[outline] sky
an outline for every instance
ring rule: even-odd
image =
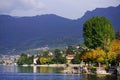
[[[111,6],[115,7],[119,5],[120,5],[120,0],[0,0],[0,15],[4,14],[7,15],[17,16],[21,17],[26,16],[32,16],[48,14],[56,14],[56,15],[71,19],[75,19],[80,18],[86,13],[84,12],[95,10],[93,9],[100,8],[104,8],[111,7]]]

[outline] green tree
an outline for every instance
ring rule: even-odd
[[[43,52],[43,57],[47,57],[47,58],[51,56],[47,55],[50,53],[48,51],[44,51],[46,52]]]
[[[19,59],[18,60],[17,64],[20,65],[26,64],[27,62],[27,55],[23,53],[22,53]]]
[[[84,41],[86,42],[84,42],[86,46],[92,49],[97,49],[95,48],[100,47],[106,52],[106,56],[105,61],[107,68],[108,66],[108,54],[107,54],[109,51],[109,47],[112,41],[115,37],[115,35],[113,27],[109,20],[104,17],[98,16],[94,17],[93,17],[85,22],[84,24],[83,33]]]
[[[94,49],[98,47],[100,47],[104,49],[105,50],[106,48],[107,50],[111,42],[115,37],[114,30],[112,25],[109,20],[104,17],[96,16],[97,17],[93,17],[88,20],[84,23],[83,32],[84,42],[86,46],[92,49]]]
[[[63,54],[61,50],[57,49],[55,49],[54,54],[54,58],[52,60],[53,63],[58,63],[56,64],[60,63],[61,64],[66,63],[66,58],[61,55]]]
[[[66,54],[74,54],[74,50],[73,46],[68,46],[67,51],[66,49]]]
[[[20,58],[18,60],[17,64],[19,65],[28,64],[29,65],[33,63],[33,56],[29,56],[28,58],[27,54],[23,54],[25,53],[21,54]]]
[[[74,64],[80,64],[80,54],[77,53],[74,58],[75,59],[73,59],[70,61]]]
[[[30,64],[28,65],[33,64],[33,60],[34,56],[27,57],[27,58],[26,62],[27,60],[26,64]]]

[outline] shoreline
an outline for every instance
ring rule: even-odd
[[[50,65],[46,64],[44,65],[29,65],[33,67],[35,66],[36,67],[65,67],[66,64],[48,64]]]
[[[48,64],[40,65],[30,64],[32,65],[25,64],[21,65],[9,64],[10,65],[6,64],[0,64],[0,65],[7,66],[21,66],[25,67],[29,66],[34,67],[34,66],[39,67],[66,67],[66,64]],[[80,67],[80,64],[69,64],[69,66],[74,67]]]
[[[33,65],[35,64],[28,65],[24,64],[26,65],[20,65],[23,67],[31,67],[35,68],[40,67],[53,67],[51,68],[57,67],[66,68],[66,64],[51,64],[47,65],[49,64],[41,65]],[[90,72],[86,73],[80,73],[82,72],[78,73],[67,73],[68,74],[89,74],[101,76],[104,75],[113,75],[109,73],[98,74]],[[68,64],[72,67],[80,67],[80,64]],[[18,65],[2,65],[5,66],[20,66]],[[64,69],[61,73],[65,73],[67,72],[64,72]],[[71,70],[70,69],[70,71],[71,71]]]
[[[39,65],[35,65],[31,64],[33,65],[29,65],[27,66],[31,66],[42,67],[66,67],[66,64],[51,64]],[[69,64],[69,66],[74,67],[80,67],[80,64]]]

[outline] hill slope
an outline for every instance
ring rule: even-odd
[[[54,15],[45,15],[41,16],[27,17],[20,17],[22,18],[13,17],[5,15],[1,15],[0,18],[0,51],[2,52],[11,50],[15,49],[19,51],[24,50],[31,48],[35,48],[42,47],[46,45],[51,46],[49,47],[62,46],[75,44],[79,42],[78,38],[80,38],[80,26],[74,26],[76,25],[74,21],[67,19]]]

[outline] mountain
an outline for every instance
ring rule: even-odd
[[[23,50],[35,48],[42,47],[46,45],[51,46],[49,47],[61,46],[72,45],[77,43],[81,40],[78,39],[81,37],[80,32],[80,26],[74,26],[77,24],[74,21],[64,18],[54,15],[50,14],[51,15],[46,15],[30,17],[13,17],[6,15],[1,15],[0,18],[0,49],[1,53],[6,52],[12,52],[14,50],[20,51]]]
[[[83,42],[82,33],[83,24],[85,21],[93,16],[104,16],[110,20],[113,25],[115,30],[116,30],[120,29],[120,15],[119,17],[120,11],[120,6],[117,7],[101,8],[94,9],[96,10],[86,12],[84,16],[83,17],[76,20],[72,20],[68,19],[55,15],[51,14],[47,15],[36,16],[30,17],[14,17],[7,15],[0,15],[0,53],[7,53],[5,54],[11,53],[9,54],[14,53],[30,49],[33,49],[43,47],[47,45],[49,47],[63,47],[69,45],[80,44],[78,43]]]
[[[98,8],[92,11],[87,11],[83,17],[77,20],[78,23],[82,22],[83,23],[88,19],[92,17],[93,16],[103,16],[110,20],[110,21],[112,24],[116,32],[119,28],[120,30],[120,14],[119,16],[120,12],[120,5],[116,7],[114,7],[102,8]]]

